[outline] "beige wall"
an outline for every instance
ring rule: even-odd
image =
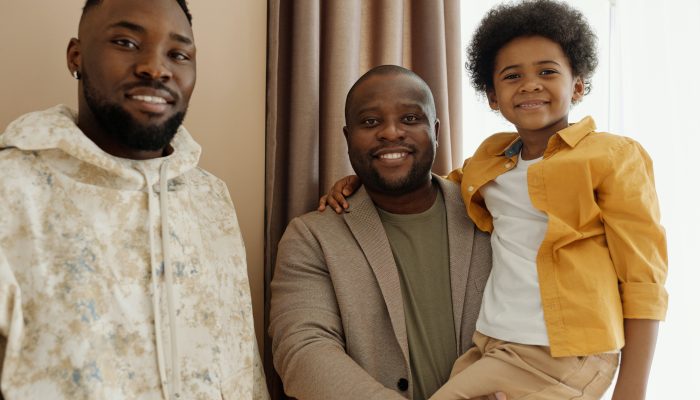
[[[264,128],[265,120],[266,40],[266,0],[189,0],[198,52],[198,81],[185,124],[203,148],[202,166],[226,181],[236,207],[246,246],[258,341],[262,344],[263,287]],[[63,103],[75,107],[77,103],[76,85],[66,68],[65,51],[69,38],[75,36],[83,0],[0,0],[0,38],[0,55],[0,130],[21,114]]]

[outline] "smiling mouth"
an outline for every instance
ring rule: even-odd
[[[388,160],[395,160],[403,158],[404,158],[409,154],[406,152],[394,152],[390,153],[385,153],[378,156],[378,158]]]
[[[135,100],[140,101],[151,104],[167,104],[168,102],[164,98],[157,96],[135,95],[130,97]]]
[[[517,108],[520,108],[525,110],[534,109],[541,107],[547,104],[547,102],[541,101],[537,102],[530,102],[524,103],[517,105]]]

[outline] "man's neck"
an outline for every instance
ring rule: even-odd
[[[417,189],[411,192],[399,195],[377,192],[370,189],[366,188],[368,194],[376,206],[387,212],[395,214],[414,214],[423,212],[429,209],[434,204],[439,189],[437,183],[430,179],[423,185]]]

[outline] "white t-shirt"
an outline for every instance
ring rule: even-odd
[[[529,166],[543,159],[539,158],[532,160],[519,160],[514,168],[498,177],[481,189],[486,206],[493,218],[494,228],[491,237],[493,256],[493,267],[485,288],[480,314],[477,321],[476,329],[483,334],[498,339],[517,343],[549,346],[542,308],[536,261],[536,257],[547,228],[548,216],[533,206],[528,193],[527,170]]]

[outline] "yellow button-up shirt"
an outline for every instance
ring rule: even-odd
[[[642,147],[632,139],[611,134],[595,132],[596,127],[592,118],[587,118],[558,132],[550,138],[542,160],[529,167],[527,177],[530,198],[534,207],[548,215],[548,227],[536,259],[543,310],[552,356],[578,356],[617,350],[624,346],[623,318],[664,320],[669,296],[664,287],[667,271],[667,260],[665,231],[661,225],[651,159]],[[462,168],[451,172],[448,178],[461,184],[461,189],[468,214],[481,230],[492,232],[493,220],[486,207],[479,189],[516,165],[522,144],[517,133],[498,133],[486,139]]]

